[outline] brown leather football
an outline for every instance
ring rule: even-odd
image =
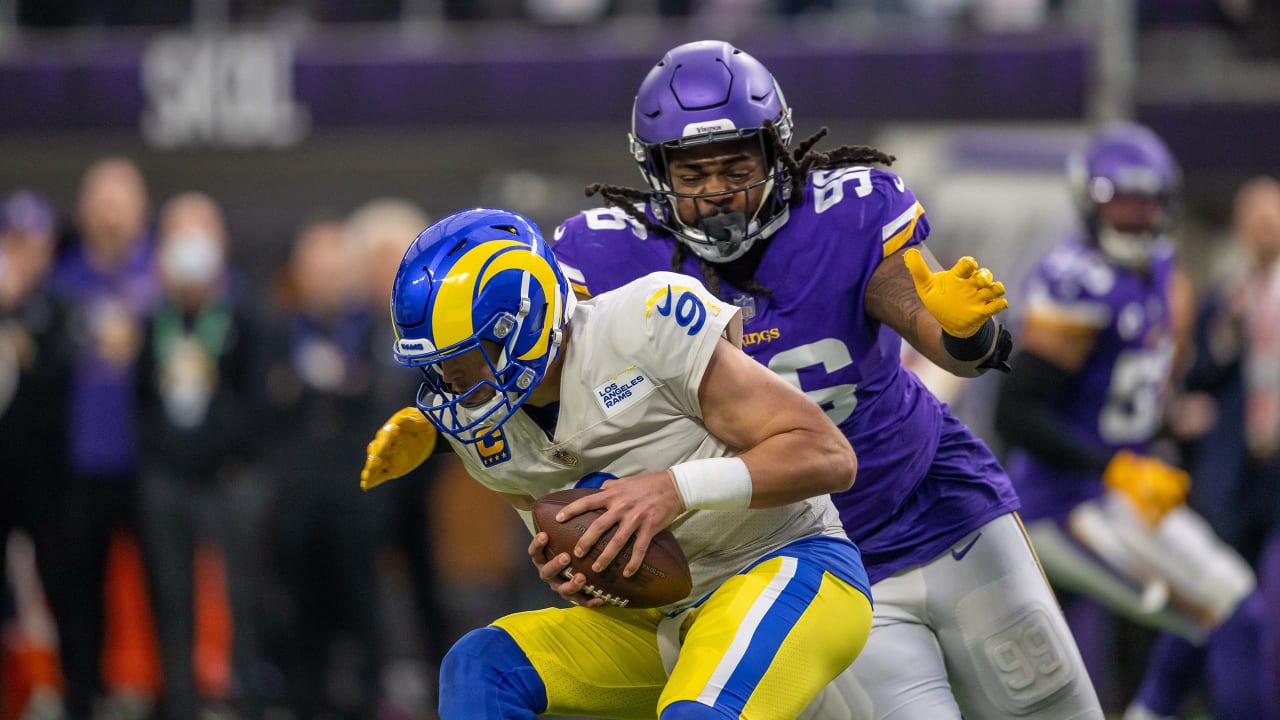
[[[616,526],[604,534],[584,558],[573,557],[573,549],[578,540],[594,520],[603,514],[603,510],[593,510],[573,517],[562,523],[555,521],[555,514],[564,506],[586,495],[598,492],[599,488],[577,488],[550,493],[535,501],[532,511],[535,528],[548,534],[548,544],[543,552],[548,560],[563,552],[571,556],[570,566],[563,571],[567,580],[576,572],[584,574],[587,580],[583,592],[604,599],[608,605],[638,609],[660,607],[685,598],[691,590],[692,584],[689,565],[680,546],[672,533],[667,530],[660,531],[651,542],[639,571],[629,578],[623,576],[622,572],[629,558],[634,541],[630,541],[607,568],[601,573],[594,572],[590,567],[616,531]]]

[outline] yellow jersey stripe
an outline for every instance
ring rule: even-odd
[[[919,219],[924,212],[923,206],[917,201],[912,208],[908,211],[911,216],[905,227],[883,241],[883,258],[892,254],[902,247],[913,235]]]

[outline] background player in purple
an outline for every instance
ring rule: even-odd
[[[1023,503],[1022,512],[1048,575],[1055,586],[1093,596],[1117,612],[1161,630],[1139,695],[1125,715],[1131,720],[1174,715],[1201,667],[1203,653],[1197,648],[1208,641],[1216,718],[1274,718],[1275,705],[1264,694],[1256,623],[1263,612],[1251,570],[1183,501],[1189,485],[1187,475],[1151,454],[1173,367],[1176,308],[1171,298],[1176,279],[1172,244],[1166,236],[1180,179],[1178,167],[1163,143],[1145,127],[1123,124],[1102,128],[1068,166],[1074,189],[1085,215],[1086,231],[1065,240],[1042,257],[1027,282],[1024,326],[1014,371],[1001,387],[996,426],[1012,447],[1007,466]]]
[[[871,638],[864,652],[809,716],[877,718],[1101,718],[1101,711],[1070,634],[1016,519],[1017,497],[993,455],[898,360],[902,337],[948,371],[967,377],[1004,364],[1010,341],[993,316],[1006,307],[1003,286],[969,257],[944,272],[922,244],[930,229],[922,206],[900,178],[863,163],[890,163],[893,158],[868,147],[842,147],[825,154],[812,149],[825,130],[791,150],[792,113],[771,73],[751,56],[723,42],[706,41],[673,48],[650,72],[636,96],[630,150],[650,188],[593,187],[613,206],[589,210],[566,221],[557,231],[556,253],[580,295],[604,293],[652,271],[671,269],[701,278],[715,294],[744,308],[744,350],[819,402],[863,457],[853,490],[834,496],[847,533],[862,547],[876,605]]]

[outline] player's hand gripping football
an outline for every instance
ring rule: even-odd
[[[1125,497],[1147,524],[1153,528],[1159,525],[1166,514],[1184,503],[1186,495],[1190,488],[1190,476],[1183,470],[1173,467],[1154,457],[1141,455],[1122,449],[1115,454],[1104,470],[1103,483],[1108,489]]]
[[[433,453],[438,437],[436,429],[416,407],[406,407],[394,413],[378,431],[367,447],[367,459],[361,474],[361,488],[367,490],[411,472],[425,461]]]
[[[583,534],[574,549],[576,557],[585,557],[598,540],[614,526],[618,528],[591,567],[595,573],[603,572],[614,560],[633,536],[635,541],[628,561],[623,568],[623,575],[630,578],[638,571],[655,536],[670,525],[683,510],[681,499],[669,474],[665,471],[606,481],[600,491],[565,505],[555,518],[562,522],[590,510],[603,509],[604,513],[595,519]],[[543,532],[535,535],[528,548],[530,558],[538,569],[540,577],[565,599],[579,605],[595,607],[605,603],[602,599],[589,597],[581,592],[586,584],[586,577],[578,572],[567,582],[560,574],[571,563],[568,554],[562,553],[544,562],[543,550],[547,544],[547,534]]]
[[[957,338],[973,337],[989,318],[1008,308],[1004,285],[994,280],[990,269],[980,267],[975,259],[969,256],[962,257],[950,270],[932,272],[919,249],[911,248],[903,256],[920,298],[928,312],[936,318],[944,331]]]
[[[563,575],[564,570],[569,567],[570,559],[568,553],[561,553],[548,560],[544,560],[544,552],[548,542],[547,532],[540,532],[535,534],[528,547],[529,556],[538,571],[540,578],[565,600],[574,604],[586,607],[598,607],[605,604],[605,599],[591,596],[583,592],[588,580],[582,572],[575,573],[567,581]]]

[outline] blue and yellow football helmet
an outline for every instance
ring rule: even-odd
[[[400,365],[423,368],[424,380],[417,397],[417,406],[439,431],[467,443],[477,442],[500,427],[527,399],[561,349],[565,324],[574,306],[574,294],[537,226],[525,217],[507,210],[479,208],[457,212],[436,222],[418,235],[404,256],[392,288],[391,311],[396,334],[394,357]],[[439,367],[441,362],[480,348],[496,381],[483,380],[459,393],[445,383]],[[494,398],[478,404],[467,400],[486,385],[494,390]],[[496,358],[482,350],[485,339],[500,347]]]

